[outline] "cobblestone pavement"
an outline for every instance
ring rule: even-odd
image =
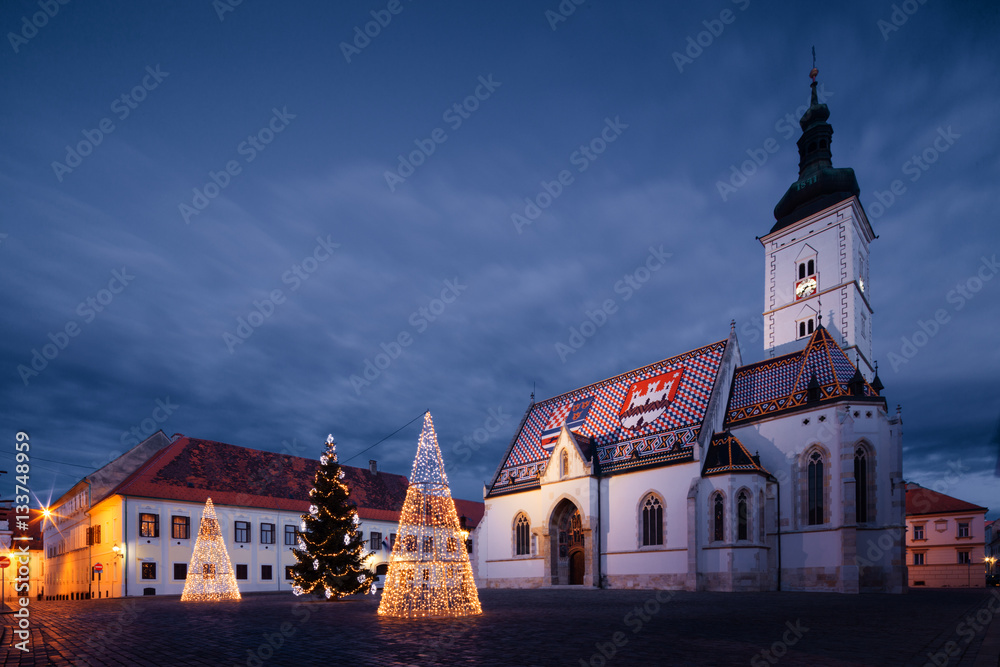
[[[1000,637],[1000,590],[922,590],[899,596],[792,593],[737,594],[575,589],[523,591],[481,590],[483,616],[451,620],[388,620],[376,616],[377,598],[371,596],[334,603],[295,598],[289,594],[250,594],[240,602],[182,603],[175,597],[33,602],[30,606],[31,637],[29,653],[11,647],[17,619],[8,612],[2,615],[2,665],[250,666],[305,665],[585,665],[615,667],[619,665],[936,665],[998,666]]]

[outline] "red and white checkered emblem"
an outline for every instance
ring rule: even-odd
[[[655,421],[665,413],[676,395],[683,368],[639,381],[632,384],[629,389],[619,411],[619,419],[622,427],[631,430],[636,430]]]

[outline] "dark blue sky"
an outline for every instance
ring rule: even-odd
[[[744,361],[762,358],[763,252],[755,238],[771,229],[773,206],[797,176],[796,138],[785,117],[808,101],[812,45],[831,112],[834,166],[854,167],[877,239],[871,254],[874,347],[890,406],[903,405],[906,478],[996,509],[1000,293],[996,188],[999,176],[998,6],[989,2],[717,3],[588,2],[558,21],[559,3],[244,3],[222,13],[223,3],[54,3],[45,17],[44,2],[4,2],[0,174],[1,431],[9,442],[0,460],[12,472],[14,432],[24,429],[33,437],[32,487],[44,501],[156,428],[256,448],[319,456],[327,432],[336,434],[344,460],[431,409],[456,496],[479,499],[527,407],[533,384],[540,399],[724,338],[735,318]],[[383,469],[408,475],[419,432],[419,420],[350,464],[378,459]],[[610,298],[616,312],[572,355],[556,346]],[[672,256],[637,289],[615,287],[653,252]],[[729,178],[771,138],[779,147],[743,181]],[[940,311],[943,323],[918,349],[903,345]],[[601,154],[579,151],[604,132]]]

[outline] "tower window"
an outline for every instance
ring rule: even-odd
[[[800,262],[798,265],[798,279],[802,279],[815,274],[815,259],[809,259],[809,260]]]
[[[798,327],[798,338],[802,338],[811,335],[815,329],[815,320],[812,316],[797,323]]]

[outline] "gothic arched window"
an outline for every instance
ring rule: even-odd
[[[737,497],[738,540],[749,540],[749,498],[748,493],[744,490],[739,493]]]
[[[808,492],[808,514],[807,521],[808,525],[819,525],[825,522],[823,505],[824,485],[824,464],[822,455],[818,451],[814,451],[808,458],[807,478]]]
[[[713,541],[724,541],[724,500],[722,494],[717,492],[713,497]]]
[[[642,529],[642,546],[663,545],[663,509],[660,501],[654,494],[649,494],[642,505],[641,515]]]
[[[865,523],[871,520],[869,504],[871,496],[871,476],[868,450],[862,445],[858,445],[855,451],[854,464],[856,523]]]
[[[515,555],[530,555],[530,524],[528,518],[523,513],[519,513],[515,519],[514,526],[515,550]]]

